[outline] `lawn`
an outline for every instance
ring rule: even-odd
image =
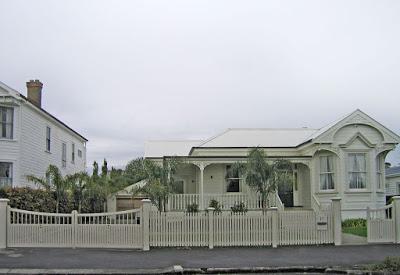
[[[364,219],[359,218],[357,219],[348,219],[342,222],[342,232],[345,233],[351,234],[363,237],[367,237],[367,227],[366,220]]]
[[[367,237],[367,227],[357,226],[359,227],[343,227],[341,232],[351,234],[363,237]]]

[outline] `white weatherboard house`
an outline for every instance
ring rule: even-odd
[[[386,180],[385,184],[386,188],[386,194],[387,200],[392,197],[395,196],[399,196],[400,194],[400,166],[393,166],[395,167],[390,167],[386,169]]]
[[[0,187],[5,186],[11,186],[15,187],[33,185],[26,180],[26,175],[34,175],[43,178],[50,163],[60,168],[61,173],[65,175],[85,170],[86,166],[86,145],[87,139],[55,117],[44,110],[41,105],[42,88],[43,84],[37,80],[31,80],[27,85],[27,98],[23,95],[1,82],[0,83]]]
[[[185,163],[175,177],[178,184],[176,194],[171,195],[169,202],[170,210],[184,210],[189,203],[197,203],[201,209],[206,209],[211,199],[217,199],[227,210],[235,203],[243,201],[247,204],[249,209],[259,208],[257,197],[239,177],[230,179],[226,179],[227,171],[232,163],[245,160],[250,148],[257,146],[264,149],[270,159],[286,159],[294,163],[294,183],[281,188],[275,198],[276,207],[296,207],[306,209],[316,209],[330,203],[332,198],[342,197],[342,218],[366,216],[366,207],[381,207],[385,205],[385,157],[400,141],[399,136],[360,110],[357,110],[343,118],[320,129],[301,128],[297,129],[229,129],[207,140],[149,141],[145,143],[145,158],[160,161],[167,157],[176,156],[185,158]]]

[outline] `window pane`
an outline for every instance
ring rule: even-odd
[[[382,189],[381,176],[381,175],[379,172],[377,175],[377,187],[378,189]]]
[[[66,167],[66,145],[64,142],[62,145],[62,166],[65,167]]]
[[[357,153],[358,154],[349,154],[349,171],[354,172],[365,172],[366,170],[366,165],[365,154],[361,154]]]
[[[12,124],[6,124],[5,127],[5,137],[8,139],[12,139]]]
[[[13,109],[9,108],[7,108],[6,111],[6,117],[5,122],[8,123],[12,123],[13,121]]]
[[[351,172],[350,175],[350,188],[355,189],[362,189],[366,188],[366,173],[362,172]]]
[[[320,190],[326,190],[327,182],[326,178],[326,174],[321,174],[320,177]]]
[[[380,172],[381,170],[381,164],[380,159],[381,158],[377,157],[376,162],[376,168],[377,172]]]
[[[333,170],[334,172],[333,163],[333,156],[321,156],[320,159],[320,190],[329,190],[334,189],[334,175]]]
[[[75,145],[76,144],[72,143],[72,148],[71,157],[71,161],[74,162],[75,160]]]
[[[357,188],[357,173],[351,172],[350,173],[350,183],[349,187],[353,189]]]
[[[4,187],[5,186],[9,187],[12,186],[12,163],[0,162],[0,187]]]
[[[12,108],[0,107],[0,138],[12,139],[13,137],[13,110]]]
[[[229,179],[228,182],[227,188],[227,192],[240,192],[239,187],[239,179]]]
[[[359,173],[359,188],[364,189],[362,188],[366,188],[366,174],[364,173]]]
[[[328,157],[324,156],[321,156],[320,159],[320,168],[321,172],[328,172],[327,161]]]
[[[330,190],[334,189],[334,178],[333,173],[329,173],[325,174],[321,174],[320,177],[320,190]]]

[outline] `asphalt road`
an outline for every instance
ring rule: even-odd
[[[38,248],[24,248],[0,250],[0,269],[13,268],[59,269],[130,269],[134,268],[145,269],[167,268],[179,264],[185,268],[207,268],[212,267],[216,268],[263,267],[319,266],[350,266],[373,263],[381,261],[387,256],[400,256],[400,245],[364,245],[362,246],[305,246],[270,248],[216,248],[212,250],[205,248],[179,249],[174,248],[152,249],[147,252],[133,250],[111,249],[68,249]]]

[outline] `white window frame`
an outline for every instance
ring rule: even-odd
[[[364,151],[352,151],[347,153],[347,160],[346,158],[347,166],[347,186],[348,190],[353,191],[358,191],[356,190],[362,191],[366,191],[368,188],[368,168],[369,164],[368,153]],[[350,163],[350,156],[353,155],[362,155],[364,156],[364,160],[365,166],[363,171],[352,171],[351,169],[352,165]],[[351,187],[351,181],[350,183],[351,178],[351,174],[354,174],[352,173],[364,174],[365,181],[364,184],[365,186],[361,188],[358,187],[354,188]]]
[[[63,142],[62,145],[62,152],[61,157],[62,167],[65,168],[66,168],[67,160],[67,147],[65,142]]]
[[[2,187],[6,185],[10,187],[12,187],[13,183],[13,162],[7,161],[0,161],[0,163],[5,164],[6,164],[10,165],[9,170],[9,176],[7,177],[0,177],[0,187]]]
[[[50,126],[46,126],[46,150],[44,151],[48,152],[51,152],[51,128]]]
[[[376,166],[375,164],[376,169],[377,185],[377,187],[376,185],[378,191],[382,191],[384,190],[383,185],[383,178],[382,163],[382,159],[380,155],[379,154],[376,158]]]
[[[73,163],[74,165],[75,161],[75,143],[72,143],[71,146],[72,151],[71,154],[71,163]]]
[[[77,152],[78,150],[78,157],[81,158],[82,158],[82,150],[78,149]]]
[[[225,193],[240,193],[241,191],[241,179],[239,174],[238,176],[240,177],[234,178],[227,178],[225,189]],[[229,181],[231,180],[238,180],[238,191],[228,191],[229,185]],[[231,169],[232,165],[228,165],[230,164],[226,165],[226,173],[228,173],[228,170]]]
[[[14,138],[14,109],[13,107],[5,106],[0,106],[0,129],[2,134],[0,137],[0,139],[13,140]],[[11,122],[7,122],[7,117],[5,122],[3,122],[3,112],[4,110],[7,114],[7,110],[11,110]],[[7,125],[11,125],[11,132],[10,137],[3,137],[3,127],[7,128]]]
[[[335,158],[333,154],[324,154],[319,156],[319,191],[324,192],[334,191],[336,187],[335,170],[336,165],[335,164]],[[332,175],[333,187],[334,188],[321,188],[321,179],[323,175],[328,175],[330,174]],[[322,167],[321,162],[322,162],[322,158],[331,158],[331,165],[332,163],[331,171],[322,171]]]

